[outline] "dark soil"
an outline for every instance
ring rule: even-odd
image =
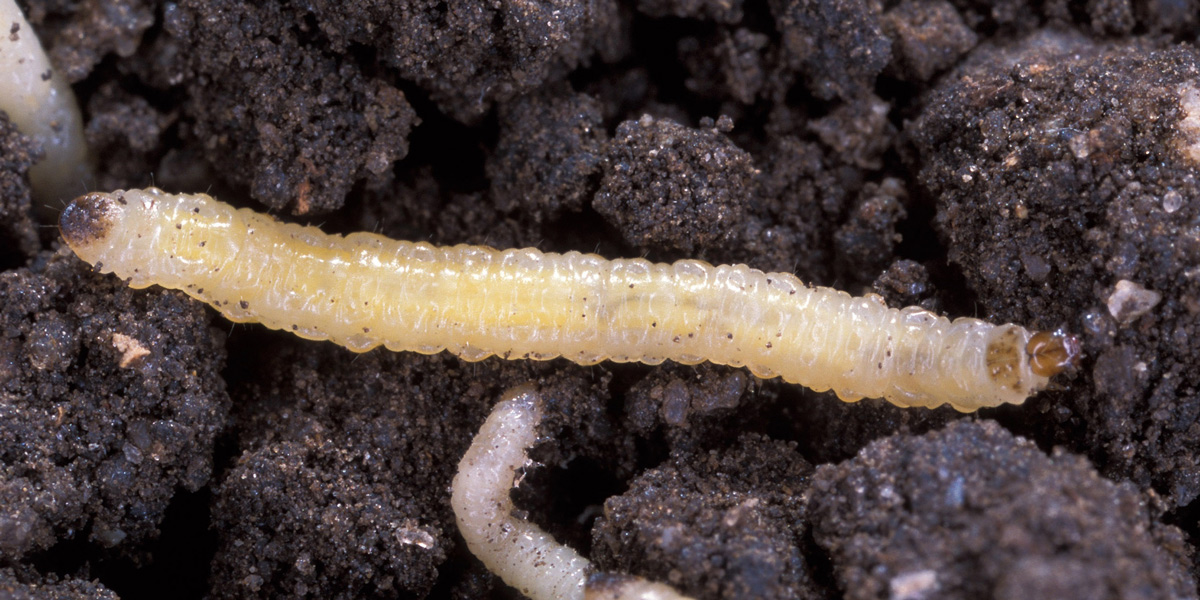
[[[461,544],[447,500],[457,461],[490,408],[508,387],[534,380],[552,409],[516,499],[521,511],[607,570],[640,574],[701,598],[1195,598],[1200,538],[1200,7],[1195,0],[886,0],[551,0],[540,2],[153,0],[54,0],[25,6],[35,29],[80,96],[102,189],[156,185],[172,191],[210,191],[227,201],[340,232],[370,230],[405,239],[746,264],[906,305],[1075,333],[1084,347],[1079,367],[1027,403],[964,416],[949,409],[901,409],[873,399],[854,404],[724,367],[512,362],[346,350],[226,321],[177,292],[137,290],[90,272],[35,215],[25,173],[40,151],[0,116],[0,598],[293,597],[515,598]]]

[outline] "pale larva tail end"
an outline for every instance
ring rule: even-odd
[[[986,349],[986,363],[988,379],[987,393],[981,394],[977,403],[968,404],[965,408],[972,410],[1006,403],[1021,404],[1030,396],[1048,387],[1052,377],[1077,366],[1081,354],[1079,341],[1074,337],[1061,331],[1051,332],[1042,331],[1030,332],[1013,324],[997,327],[989,337]],[[960,410],[965,407],[954,406]]]
[[[60,233],[70,248],[85,261],[94,264],[95,260],[88,260],[92,254],[89,249],[107,245],[107,240],[115,219],[120,211],[118,198],[108,193],[89,193],[75,199],[62,212],[59,223]]]

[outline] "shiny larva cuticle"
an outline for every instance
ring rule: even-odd
[[[971,318],[948,319],[916,307],[889,309],[878,296],[854,297],[834,289],[807,286],[791,274],[767,273],[742,265],[712,265],[695,259],[660,265],[641,259],[607,260],[596,255],[462,245],[447,247],[391,240],[372,233],[330,235],[245,209],[236,209],[202,194],[171,195],[154,188],[114,192],[103,196],[124,203],[113,215],[105,243],[81,248],[66,239],[80,257],[141,287],[155,284],[182,291],[207,303],[235,322],[257,322],[313,340],[329,340],[361,353],[381,345],[391,350],[431,353],[447,350],[471,361],[493,356],[542,360],[561,357],[586,365],[605,360],[656,364],[668,359],[687,364],[705,361],[748,368],[762,378],[778,377],[820,391],[833,390],[841,399],[884,398],[900,406],[952,406],[964,412],[1005,403],[1019,403],[1048,384],[1051,361],[1075,361],[1066,338],[1058,338],[1064,352],[1030,341],[1036,334],[1016,325],[997,325]]]

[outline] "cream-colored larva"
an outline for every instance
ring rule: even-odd
[[[590,562],[571,548],[557,542],[546,532],[532,522],[513,516],[514,506],[509,494],[513,486],[516,471],[527,462],[526,452],[537,440],[537,426],[542,417],[541,401],[532,386],[522,386],[509,391],[490,413],[461,460],[452,485],[451,503],[459,529],[470,551],[506,583],[534,600],[569,599],[582,600]]]
[[[528,462],[527,451],[537,440],[537,428],[543,416],[542,398],[531,384],[510,389],[487,417],[459,464],[459,469],[453,481],[451,503],[459,529],[469,549],[494,574],[532,600],[692,600],[668,586],[634,576],[603,573],[588,575],[592,568],[589,560],[561,543],[535,524],[514,515],[515,508],[510,495],[517,470]]]
[[[889,309],[878,296],[855,297],[829,288],[807,286],[792,275],[762,272],[744,265],[714,266],[694,259],[659,265],[640,259],[607,260],[596,255],[462,245],[451,247],[391,240],[375,234],[327,235],[315,228],[280,222],[270,216],[228,206],[206,195],[174,195],[152,188],[82,195],[63,212],[59,228],[71,249],[102,272],[113,272],[137,288],[156,285],[179,290],[208,303],[234,322],[257,322],[310,339],[329,340],[361,353],[382,344],[391,350],[435,353],[445,349],[470,361],[489,357],[547,359],[561,356],[581,364],[614,361],[713,363],[747,367],[760,378],[777,377],[820,391],[834,390],[841,399],[884,398],[900,406],[937,406],[947,403],[962,411],[1023,401],[1074,360],[1079,348],[1073,337],[961,317],[953,321],[919,308]]]
[[[41,203],[56,205],[78,192],[81,187],[92,181],[92,169],[80,109],[72,90],[62,73],[54,69],[38,38],[14,0],[0,0],[0,75],[0,108],[22,133],[30,137],[40,145],[44,156],[28,171],[33,190]]]

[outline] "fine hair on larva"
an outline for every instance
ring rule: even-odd
[[[452,485],[451,503],[459,529],[469,549],[494,574],[532,600],[689,600],[668,586],[633,576],[602,573],[589,576],[591,562],[569,547],[560,543],[537,525],[514,515],[515,507],[510,496],[517,470],[528,463],[527,451],[538,440],[537,429],[543,415],[543,402],[534,385],[526,384],[509,390],[492,410],[461,460]]]
[[[70,204],[61,215],[60,230],[71,250],[102,273],[115,273],[137,289],[155,285],[180,290],[211,305],[233,322],[256,322],[314,340],[329,340],[360,353],[377,347],[430,354],[447,350],[469,361],[490,357],[545,360],[560,356],[586,366],[602,361],[693,364],[705,361],[748,368],[759,378],[777,377],[820,391],[832,390],[844,401],[879,397],[904,407],[950,405],[961,411],[1023,401],[1078,358],[1078,342],[1071,336],[968,318],[949,319],[918,307],[890,308],[876,295],[857,297],[829,288],[808,286],[789,273],[767,273],[742,265],[715,266],[694,259],[659,265],[643,259],[608,260],[593,254],[543,252],[532,248],[503,250],[467,245],[447,247],[393,240],[369,232],[338,236],[223,203],[203,194],[170,194],[151,188],[84,195]]]

